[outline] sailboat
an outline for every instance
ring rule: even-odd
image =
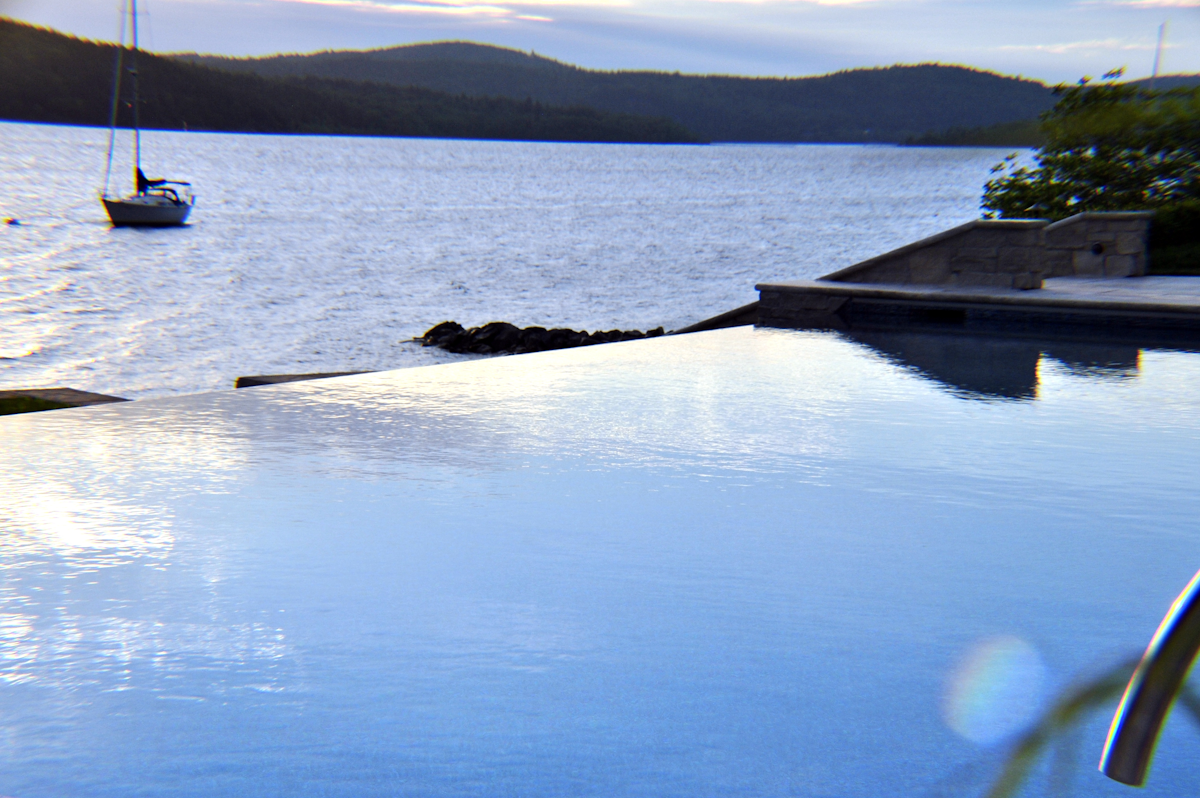
[[[134,157],[134,193],[123,198],[110,196],[108,191],[111,172],[125,52],[124,39],[126,25],[122,22],[121,37],[116,57],[105,182],[101,195],[101,200],[114,226],[176,226],[184,224],[195,202],[189,182],[147,178],[141,167],[141,147],[137,60],[138,44],[137,0],[130,0],[127,9],[132,21],[132,47],[129,52],[129,73],[132,83],[132,114]]]

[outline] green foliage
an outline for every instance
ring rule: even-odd
[[[1149,273],[1156,275],[1200,275],[1200,242],[1194,241],[1189,243],[1156,251],[1151,250],[1149,258]]]
[[[1013,155],[992,170],[997,176],[986,184],[982,203],[989,217],[1061,219],[1083,211],[1110,211],[1158,209],[1200,198],[1200,87],[1184,87],[1153,91],[1130,85],[1108,84],[1091,87],[1084,82],[1077,86],[1057,88],[1058,104],[1040,118],[1047,142],[1037,155],[1037,167],[1017,166]]]
[[[1200,200],[1192,200],[1158,209],[1152,221],[1149,239],[1149,270],[1150,274],[1200,275]]]
[[[608,111],[668,117],[709,140],[737,142],[898,142],[931,130],[944,130],[953,126],[976,127],[1033,118],[1053,104],[1052,91],[1042,83],[960,67],[928,64],[850,70],[818,77],[792,78],[755,78],[640,71],[607,72],[584,69],[515,50],[461,42],[406,46],[366,52],[334,52],[241,59],[188,55],[177,58],[221,69],[271,76],[308,76],[420,87],[457,94],[536,100],[557,105],[583,105]]]
[[[998,175],[986,184],[983,205],[991,217],[1061,219],[1083,211],[1155,210],[1149,242],[1149,270],[1155,274],[1200,274],[1200,86],[1180,84],[1157,92],[1137,85],[1104,84],[1093,87],[1082,81],[1080,85],[1055,89],[1061,99],[1053,109],[1042,116],[1042,128],[1047,141],[1038,154],[1036,167],[1016,166],[1012,155],[992,171]]]
[[[1017,147],[1036,148],[1045,145],[1046,139],[1038,120],[1024,120],[1022,121],[1002,123],[985,127],[965,128],[957,126],[938,133],[931,132],[918,137],[912,137],[905,141],[906,146],[969,146],[992,147]]]
[[[269,78],[247,73],[231,73],[139,51],[141,125],[146,128],[268,133],[291,133],[599,142],[696,143],[702,140],[670,119],[600,111],[585,107],[554,107],[530,100],[457,96],[426,89],[311,77]],[[85,41],[0,17],[0,119],[67,124],[108,126],[115,46]],[[126,127],[132,122],[127,84],[117,123]]]

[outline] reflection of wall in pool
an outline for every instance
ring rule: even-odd
[[[1083,377],[1107,379],[1130,379],[1138,373],[1140,351],[1139,347],[1076,343],[1050,342],[1034,339],[1013,339],[947,334],[852,331],[844,334],[879,353],[889,360],[939,384],[960,398],[1030,400],[1037,398],[1039,361],[1044,357],[1053,359],[1072,374]]]
[[[1141,349],[1135,346],[1110,346],[1070,343],[1053,343],[1043,347],[1043,355],[1055,359],[1072,374],[1085,377],[1115,379],[1130,379],[1136,376],[1139,370]]]

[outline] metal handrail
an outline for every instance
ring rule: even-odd
[[[1163,619],[1128,684],[1111,726],[1100,764],[1100,770],[1109,778],[1133,786],[1142,786],[1145,782],[1161,729],[1200,649],[1200,572],[1196,573]]]

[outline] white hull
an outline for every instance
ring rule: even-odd
[[[137,195],[122,200],[101,198],[113,226],[176,226],[184,224],[193,205],[182,202],[176,202],[165,197],[154,195]]]

